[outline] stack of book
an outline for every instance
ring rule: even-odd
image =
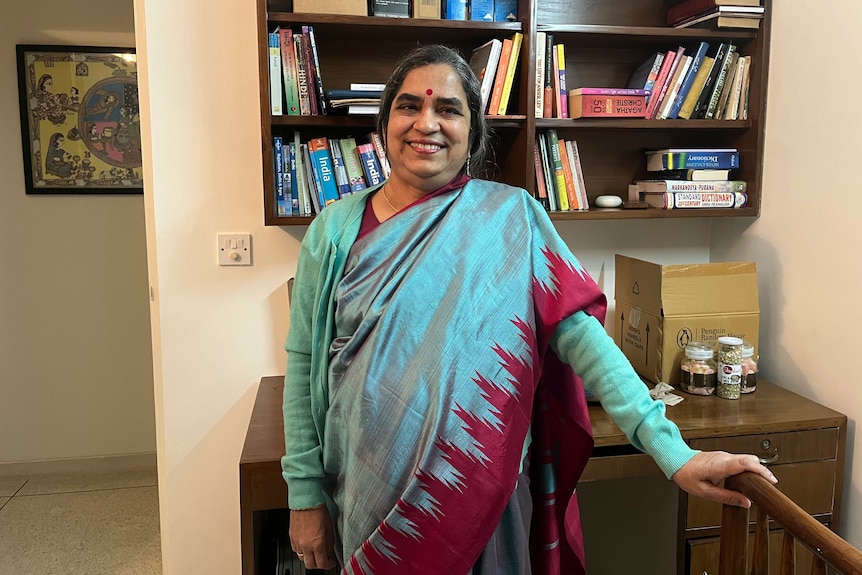
[[[534,157],[536,173],[536,199],[549,211],[581,211],[589,209],[588,197],[586,191],[578,147],[576,141],[560,139],[555,129],[550,129],[543,133],[537,134],[534,150]]]
[[[269,51],[270,57],[269,76],[271,91],[271,115],[322,115],[327,113],[327,104],[324,91],[314,31],[312,26],[302,26],[300,32],[295,32],[288,28],[279,28],[269,34]]]
[[[518,65],[523,36],[521,32],[515,32],[512,37],[501,40],[493,39],[474,49],[471,55],[469,63],[471,68],[479,81],[483,108],[487,116],[502,116],[507,114],[515,75],[518,69]]]
[[[534,113],[536,118],[570,118],[567,93],[565,44],[554,44],[554,37],[552,33],[540,31],[536,36],[536,75],[534,83],[536,88],[535,107]]]
[[[303,143],[299,132],[294,132],[292,139],[286,141],[281,135],[273,137],[273,156],[276,212],[278,216],[306,216],[316,214],[333,202],[365,188],[382,183],[389,175],[389,166],[380,136],[375,131],[367,134],[365,142],[359,143],[351,136],[339,139],[323,137],[313,138]]]
[[[646,168],[653,179],[638,180],[629,186],[629,202],[644,202],[650,206],[665,209],[694,208],[740,208],[745,206],[747,201],[747,181],[733,178],[734,170],[739,169],[739,154],[735,148],[683,148],[646,151]]]
[[[677,28],[692,27],[758,29],[764,14],[764,7],[760,5],[760,0],[687,0],[671,7],[667,13],[667,24]]]
[[[654,119],[747,119],[748,77],[751,57],[740,55],[735,44],[728,42],[709,43],[702,40],[691,47],[680,46],[666,52],[654,52],[631,75],[627,86],[632,89],[642,88],[649,90],[644,117]]]
[[[325,97],[332,114],[345,113],[351,115],[376,115],[379,110],[381,96],[385,85],[381,84],[351,84],[350,89],[346,90],[329,90],[325,91]]]

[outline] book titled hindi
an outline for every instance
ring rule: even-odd
[[[698,192],[674,192],[640,193],[641,200],[651,206],[662,209],[707,208],[740,208],[746,206],[748,196],[744,193],[732,192]]]
[[[634,117],[641,118],[645,117],[647,91],[640,89],[610,88],[579,88],[568,91],[568,106],[570,118],[595,117]]]
[[[656,171],[676,169],[732,169],[739,168],[739,154],[735,148],[683,148],[679,149],[670,148],[658,150],[646,151],[647,171]]]
[[[747,190],[747,182],[743,180],[723,180],[701,181],[675,180],[639,180],[634,183],[639,192],[649,192],[653,193],[666,192],[722,192],[745,193]]]

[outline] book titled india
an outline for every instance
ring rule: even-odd
[[[684,169],[732,169],[739,168],[739,155],[737,149],[663,149],[663,150],[646,151],[647,161],[646,170],[653,171]]]
[[[365,143],[357,146],[357,150],[364,173],[369,186],[374,186],[382,183],[384,179],[382,171],[374,146],[370,143]]]
[[[329,149],[327,138],[321,137],[311,139],[308,143],[309,151],[314,167],[315,173],[321,186],[323,198],[323,207],[327,206],[341,198],[340,197],[335,177],[333,161]]]

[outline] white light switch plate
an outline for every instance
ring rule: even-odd
[[[252,265],[252,259],[251,234],[218,234],[218,261],[220,266],[247,266]]]

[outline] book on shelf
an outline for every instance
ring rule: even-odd
[[[696,27],[701,28],[731,28],[756,29],[760,27],[760,22],[764,16],[763,7],[719,6],[706,13],[699,14],[678,22],[672,26],[676,28]]]
[[[535,87],[535,97],[534,118],[543,118],[544,100],[544,86],[546,38],[546,32],[540,31],[536,33],[536,55],[535,64],[536,68]]]
[[[633,89],[642,89],[648,91],[647,102],[648,102],[665,58],[665,53],[661,52],[655,52],[633,71],[628,80],[626,87]]]
[[[665,52],[659,72],[653,85],[647,103],[647,107],[645,111],[645,118],[652,118],[660,97],[661,89],[666,81],[676,55],[676,50]]]
[[[314,79],[314,85],[316,90],[317,108],[317,113],[323,115],[327,113],[326,101],[324,96],[325,92],[323,85],[318,54],[313,26],[302,26],[303,34],[308,34],[310,56],[310,60],[313,71]]]
[[[413,7],[412,12],[413,18],[424,19],[441,19],[442,15],[442,11],[441,0],[413,0]]]
[[[376,131],[375,131],[368,134],[368,138],[374,149],[378,159],[384,179],[388,179],[391,171],[382,138]]]
[[[482,100],[482,110],[486,110],[489,102],[502,49],[502,41],[498,39],[492,39],[473,50],[469,62],[470,67],[478,80],[480,85],[480,92]]]
[[[667,180],[657,180],[638,180],[634,182],[639,192],[722,192],[745,193],[747,190],[747,182],[743,180],[721,180],[699,181],[677,180],[673,179]]]
[[[280,39],[279,33],[275,32],[268,35],[269,45],[269,71],[270,93],[270,109],[271,115],[278,116],[283,115],[282,100],[282,75]]]
[[[385,88],[385,83],[372,83],[364,82],[362,83],[351,83],[349,89],[358,91],[375,92],[382,93]]]
[[[494,0],[470,0],[469,5],[469,20],[476,21],[483,21],[490,22],[494,21]]]
[[[714,8],[728,5],[732,6],[759,7],[761,4],[761,0],[686,0],[669,8],[666,15],[667,25],[672,26],[676,23],[694,16],[700,14],[708,12]]]
[[[725,84],[727,80],[728,72],[731,65],[734,65],[738,56],[735,45],[730,44],[728,48],[728,52],[723,61],[714,85],[712,89],[712,93],[707,104],[702,117],[706,119],[713,119]]]
[[[311,115],[311,97],[308,70],[308,62],[305,55],[305,44],[304,37],[301,33],[293,34],[294,44],[294,51],[296,58],[297,78],[300,106],[300,115],[307,116]]]
[[[650,174],[658,180],[674,180],[697,181],[729,180],[730,176],[731,170],[727,169],[677,169],[673,170],[663,170]]]
[[[695,82],[695,79],[706,56],[709,46],[707,42],[701,41],[693,52],[690,65],[681,83],[673,104],[670,108],[667,115],[667,119],[677,119],[684,103]]]
[[[285,200],[284,177],[284,167],[283,138],[276,135],[273,139],[273,154],[274,180],[276,211],[277,216],[284,216],[289,215],[286,209],[287,204]]]
[[[286,168],[290,173],[290,195],[291,209],[290,214],[295,216],[300,215],[300,196],[298,187],[296,165],[296,147],[294,141],[284,143],[288,151],[288,163]]]
[[[709,74],[705,79],[703,87],[696,103],[690,117],[692,119],[703,118],[709,103],[714,86],[721,69],[724,65],[726,57],[730,53],[732,44],[724,42],[720,42],[711,55],[714,60]]]
[[[689,55],[683,55],[682,59],[679,64],[672,78],[665,96],[656,115],[656,119],[668,119],[671,110],[676,102],[678,94],[681,88],[682,84],[693,61],[693,57]]]
[[[645,117],[647,91],[643,90],[627,89],[606,89],[581,88],[568,91],[568,107],[571,118],[576,119],[586,117],[634,117],[641,118]],[[619,92],[616,95],[612,94],[604,95],[600,93],[603,89],[609,92]]]
[[[313,209],[313,213],[319,214],[324,204],[321,184],[317,176],[314,167],[314,163],[311,158],[308,144],[301,144],[301,151],[303,171],[305,175],[305,180],[311,202]]]
[[[313,215],[311,196],[310,197],[304,161],[303,146],[300,140],[300,132],[294,132],[293,147],[295,156],[296,176],[295,180],[297,189],[299,208],[300,215]]]
[[[685,54],[685,47],[679,46],[670,60],[666,76],[661,84],[657,83],[656,88],[657,96],[653,102],[652,98],[648,108],[648,118],[657,118],[659,115],[668,91],[671,85],[677,69]]]
[[[538,134],[536,139],[539,143],[540,154],[542,159],[543,173],[545,180],[549,203],[551,211],[559,211],[559,200],[556,188],[556,177],[552,165],[553,163],[550,156],[550,152],[547,146],[547,138],[542,134]]]
[[[733,87],[736,73],[738,69],[738,64],[739,52],[735,51],[730,56],[730,58],[724,84],[713,117],[715,119],[723,119],[730,93]]]
[[[372,16],[402,18],[409,18],[411,15],[410,4],[410,0],[372,0],[369,2],[370,14]]]
[[[518,4],[517,0],[494,0],[494,22],[516,22],[518,19]]]
[[[498,115],[498,112],[502,96],[506,73],[514,41],[510,38],[506,38],[502,40],[501,51],[498,63],[497,68],[494,74],[494,80],[488,107],[486,111],[486,115]]]
[[[283,84],[285,95],[285,101],[284,110],[287,114],[296,116],[300,115],[299,98],[295,56],[292,30],[289,28],[280,28],[276,30],[280,36],[281,58],[283,77]]]
[[[508,108],[515,74],[518,69],[518,65],[521,47],[523,39],[523,33],[517,32],[512,35],[512,45],[507,66],[497,115],[506,115]]]
[[[707,208],[743,208],[747,202],[747,197],[746,193],[724,192],[658,192],[656,193],[640,193],[640,200],[653,207],[664,209]]]
[[[750,57],[746,56],[740,56],[737,61],[737,70],[734,79],[733,85],[730,92],[726,110],[724,115],[724,119],[729,120],[733,120],[742,119],[739,113],[740,109],[740,102],[742,98],[742,91],[746,82],[745,79],[748,73],[748,65],[750,61]]]
[[[560,152],[558,145],[558,139],[556,129],[549,129],[545,134],[550,163],[553,175],[553,181],[560,211],[569,211],[570,207],[568,199],[568,195]]]
[[[680,109],[676,118],[686,119],[690,119],[694,110],[696,104],[703,90],[707,78],[711,72],[715,62],[713,56],[705,56],[692,83]]]
[[[340,140],[344,161],[348,176],[351,192],[355,193],[367,187],[367,185],[362,167],[357,150],[357,144],[355,138],[350,135]]]
[[[556,144],[558,148],[563,171],[565,187],[570,210],[581,210],[580,198],[577,192],[574,173],[573,165],[570,161],[566,144],[565,139],[559,139]]]
[[[461,20],[463,21],[468,19],[468,0],[445,0],[443,7],[443,18],[449,20]]]
[[[547,212],[551,209],[548,197],[543,164],[540,149],[540,145],[538,141],[534,141],[534,147],[533,151],[535,172],[536,176],[536,198],[545,209]]]
[[[350,104],[346,110],[348,115],[377,115],[379,111],[379,104]]]
[[[545,52],[544,75],[544,92],[542,114],[542,118],[549,118],[553,117],[554,111],[554,85],[553,76],[554,72],[553,61],[553,43],[554,35],[549,32],[545,32]]]
[[[741,98],[740,104],[742,111],[741,119],[746,120],[748,119],[749,110],[749,106],[751,67],[751,56],[745,56],[745,64],[743,81],[741,89],[740,100]]]
[[[556,72],[558,79],[557,91],[559,92],[559,98],[558,103],[559,105],[557,117],[562,118],[569,118],[567,92],[566,69],[565,48],[564,44],[560,43],[555,46],[555,54],[557,63],[556,68]]]
[[[329,149],[332,160],[335,179],[339,195],[342,198],[352,194],[348,177],[339,138],[329,138]]]
[[[365,177],[368,186],[375,186],[381,183],[385,180],[374,146],[370,143],[358,144],[356,148]]]
[[[739,158],[738,151],[733,148],[669,148],[658,150],[650,150],[646,152],[646,171],[658,171],[680,169],[734,169],[739,168]]]
[[[586,190],[578,146],[576,140],[568,140],[564,142],[573,174],[574,183],[578,200],[579,210],[589,210],[589,202]]]
[[[340,199],[338,188],[335,177],[333,161],[330,152],[328,138],[324,137],[313,138],[308,142],[309,152],[313,164],[315,177],[319,182],[323,201],[321,205],[324,207]]]

